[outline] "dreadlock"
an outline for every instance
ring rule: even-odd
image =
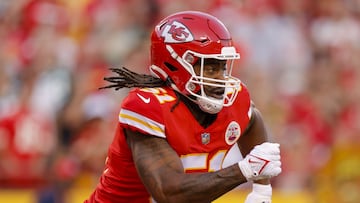
[[[141,87],[139,88],[148,87],[161,87],[166,85],[168,83],[165,81],[150,75],[144,74],[140,74],[132,71],[124,67],[120,68],[110,68],[111,71],[118,74],[118,76],[105,77],[104,80],[105,80],[111,83],[110,85],[99,88],[99,89],[114,88],[117,90],[124,88]]]
[[[150,75],[143,74],[139,74],[128,69],[124,67],[120,68],[110,68],[111,71],[117,73],[118,75],[119,76],[106,77],[103,79],[113,84],[99,88],[99,89],[114,88],[117,90],[127,87],[127,88],[138,87],[142,88],[145,87],[162,87],[167,85],[170,83],[169,79],[165,81]],[[180,101],[180,97],[177,95],[180,93],[176,93],[177,97],[176,103],[171,107],[170,111],[173,112],[175,108],[179,105]]]

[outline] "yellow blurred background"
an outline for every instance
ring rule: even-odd
[[[14,190],[8,191],[0,191],[1,200],[2,202],[21,203],[37,203],[37,198],[33,191],[29,190]],[[312,199],[310,195],[304,192],[300,192],[295,194],[279,194],[276,190],[273,197],[273,202],[280,203],[286,203],[290,202],[295,203],[313,203]],[[244,202],[247,193],[244,191],[233,190],[235,191],[230,192],[214,202],[215,203],[235,203]],[[88,196],[92,191],[88,189],[76,189],[69,191],[67,199],[66,197],[66,202],[71,203],[76,203],[83,202],[84,199],[88,197]]]

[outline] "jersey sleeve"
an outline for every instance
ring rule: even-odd
[[[142,133],[151,135],[163,138],[165,138],[165,131],[164,120],[160,104],[156,98],[155,94],[147,89],[135,89],[130,91],[128,95],[124,100],[121,107],[119,115],[119,122],[122,127],[141,132]]]

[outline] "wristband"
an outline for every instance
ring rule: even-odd
[[[266,196],[270,196],[271,198],[272,194],[272,186],[269,184],[265,185],[263,184],[253,183],[253,192],[254,192],[261,195]]]

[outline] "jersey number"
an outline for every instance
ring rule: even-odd
[[[220,150],[214,155],[210,157],[208,153],[197,153],[189,154],[181,156],[181,160],[185,171],[194,170],[206,170],[206,169],[210,172],[216,171],[221,169],[225,158],[226,152],[228,150]]]
[[[152,93],[159,101],[162,104],[166,102],[170,102],[175,100],[176,98],[168,94],[166,90],[162,88],[142,88],[141,91]]]

